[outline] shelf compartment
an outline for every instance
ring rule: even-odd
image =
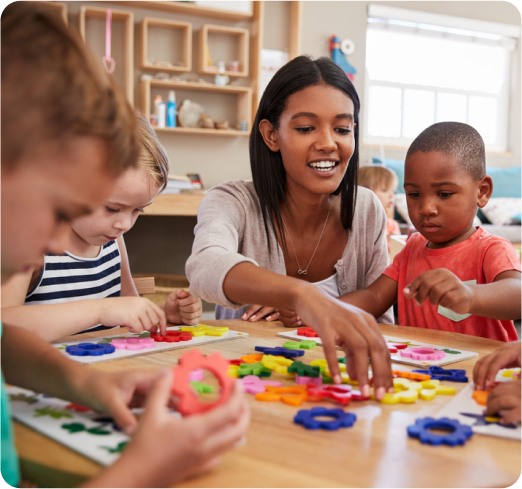
[[[162,1],[119,1],[118,4],[124,6],[136,8],[147,9],[203,17],[207,17],[213,19],[226,20],[236,22],[247,21],[252,19],[253,13],[253,2],[250,2],[250,13],[236,12],[237,11],[201,6],[184,2]],[[114,3],[112,2],[103,2],[106,3]]]
[[[247,121],[249,128],[251,124],[252,96],[252,89],[248,87],[226,86],[221,86],[191,82],[176,82],[152,79],[154,80],[143,80],[141,83],[141,108],[146,117],[150,118],[152,104],[151,101],[151,93],[153,88],[158,88],[166,90],[205,92],[215,93],[225,95],[237,95],[236,111],[235,113],[237,121]],[[171,127],[160,128],[154,127],[158,133],[177,134],[187,134],[221,136],[248,136],[251,131],[241,131],[234,129],[223,130],[215,129]],[[178,111],[181,104],[182,100],[177,95],[178,103]]]
[[[124,92],[132,106],[134,106],[134,14],[130,11],[119,10],[111,8],[113,29],[112,37],[115,38],[115,23],[123,23],[123,35],[124,39],[123,48],[123,75],[120,81],[116,75],[115,78],[122,83]],[[95,19],[105,21],[107,8],[87,6],[81,6],[78,16],[80,35],[86,44],[86,23],[87,19]],[[91,46],[96,55],[101,50],[103,57],[105,53],[105,28],[103,28],[103,41],[98,47]],[[117,44],[113,42],[113,52]],[[119,67],[119,63],[116,63],[116,71]]]
[[[213,35],[232,37],[236,38],[237,48],[237,58],[227,61],[239,61],[239,71],[232,71],[226,70],[224,74],[230,77],[247,77],[249,73],[249,41],[250,31],[246,29],[228,27],[206,24],[202,26],[199,32],[198,69],[199,73],[213,75],[217,74],[217,67],[207,65],[207,49],[210,51],[209,37]],[[215,62],[219,60],[212,60]]]
[[[141,68],[159,71],[174,72],[190,72],[192,69],[192,24],[188,22],[183,22],[160,19],[150,17],[146,17],[142,20],[141,27],[141,34],[142,38],[141,49]],[[182,32],[182,66],[175,66],[169,67],[157,66],[148,62],[149,32],[149,27],[157,27]]]

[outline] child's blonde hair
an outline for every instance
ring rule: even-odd
[[[160,187],[159,193],[163,191],[167,185],[169,172],[169,160],[165,149],[158,139],[157,135],[152,126],[145,116],[137,110],[137,119],[139,139],[139,155],[138,162],[139,166],[147,172]]]
[[[1,59],[2,105],[1,109],[2,169],[12,169],[29,154],[39,154],[44,146],[66,147],[69,142],[79,137],[91,137],[104,141],[107,152],[106,170],[116,175],[128,168],[136,165],[138,147],[135,117],[129,103],[112,78],[106,73],[101,64],[85,46],[81,38],[66,26],[61,17],[35,2],[14,2],[6,7],[1,16]]]
[[[370,165],[359,168],[358,185],[373,190],[379,189],[381,186],[387,189],[392,188],[396,191],[398,183],[398,178],[394,171],[386,167],[379,165]]]

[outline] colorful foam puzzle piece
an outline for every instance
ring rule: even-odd
[[[231,365],[233,365],[240,366],[242,362],[243,364],[244,362],[240,359],[234,359],[232,360],[228,360]]]
[[[75,356],[99,356],[114,353],[115,347],[111,345],[105,344],[83,343],[79,343],[81,344],[67,346],[65,350],[69,354]]]
[[[421,360],[419,361],[428,360],[439,360],[445,357],[446,353],[442,351],[431,348],[425,347],[417,347],[415,348],[409,347],[400,351],[400,356],[407,358],[411,358],[414,360]]]
[[[426,380],[430,380],[431,376],[428,374],[419,373],[415,371],[410,372],[408,371],[392,371],[393,375],[400,378],[404,378],[412,380],[422,381]]]
[[[181,331],[186,332],[191,332],[194,337],[197,337],[205,335],[210,336],[222,336],[229,331],[229,327],[213,327],[206,325],[200,325],[192,327],[188,326],[184,327],[181,327]]]
[[[199,394],[209,393],[213,393],[214,391],[214,387],[204,383],[197,381],[190,381],[190,383],[193,389]]]
[[[505,425],[500,425],[500,417],[496,416],[492,416],[480,415],[472,413],[463,413],[458,413],[464,416],[474,418],[476,422],[471,426],[486,426],[492,424],[498,424],[505,428],[512,429],[516,429],[519,427],[518,423],[512,423]]]
[[[125,339],[113,339],[111,343],[113,347],[117,349],[138,350],[151,348],[155,348],[155,343],[154,339],[150,338],[127,338]]]
[[[487,400],[489,393],[489,391],[483,391],[477,390],[472,393],[472,398],[480,405],[486,406],[487,404]]]
[[[330,399],[335,401],[344,405],[348,405],[350,402],[352,397],[351,392],[351,386],[316,386],[312,384],[307,384],[307,401],[321,401],[326,399]]]
[[[256,346],[254,350],[261,352],[266,355],[281,356],[288,358],[293,358],[304,355],[304,350],[294,350],[282,347],[270,347]]]
[[[288,341],[283,344],[284,349],[285,348],[298,350],[299,349],[311,349],[315,348],[318,344],[314,341],[310,340],[303,340],[299,342],[289,341]]]
[[[188,341],[192,340],[193,336],[191,332],[173,331],[167,331],[165,335],[161,335],[161,333],[153,333],[149,336],[156,342],[173,342]]]
[[[319,337],[319,336],[312,328],[308,327],[301,327],[297,329],[297,335],[301,336],[312,337]]]
[[[268,368],[264,367],[260,361],[259,363],[249,364],[245,364],[247,363],[242,364],[237,372],[240,378],[242,378],[248,375],[255,375],[261,377],[270,377],[272,371]]]
[[[355,414],[346,412],[341,409],[329,409],[320,407],[316,407],[309,410],[300,410],[294,418],[294,423],[302,425],[306,428],[312,430],[323,429],[331,431],[335,431],[341,428],[345,428],[352,427],[356,420],[357,419]],[[316,417],[329,417],[334,418],[331,420],[317,420]]]
[[[228,376],[234,378],[239,378],[238,369],[239,371],[240,367],[239,365],[229,365],[227,373]]]
[[[413,370],[413,372],[430,375],[432,379],[436,379],[444,381],[449,381],[463,383],[468,383],[468,378],[466,375],[466,371],[462,369],[445,369],[441,367],[437,366],[431,366],[424,370]]]
[[[520,374],[520,369],[509,369],[501,372],[501,376],[509,378],[518,378]]]
[[[295,380],[296,384],[301,385],[306,385],[310,384],[318,386],[322,386],[323,382],[322,383],[322,378],[323,377],[319,376],[316,378],[305,376],[296,375]]]
[[[315,378],[320,376],[320,367],[316,366],[307,365],[300,361],[296,362],[293,362],[291,366],[288,367],[288,372],[295,373],[300,376],[314,377]]]
[[[35,409],[33,416],[36,417],[49,416],[54,419],[69,418],[74,418],[68,411],[53,407],[49,406],[44,407]]]
[[[241,357],[242,363],[252,364],[254,363],[258,363],[262,360],[263,356],[263,354],[252,354],[250,355]]]
[[[204,372],[203,369],[197,369],[189,373],[188,379],[191,383],[193,381],[197,381],[199,382],[203,381],[204,376]]]
[[[255,400],[266,402],[274,402],[281,401],[284,403],[295,406],[301,405],[307,398],[307,387],[303,385],[296,385],[288,387],[278,387],[267,385],[265,387],[266,391],[255,395]]]
[[[258,377],[254,375],[249,375],[242,378],[243,391],[254,395],[260,393],[265,392],[265,388],[267,385],[279,387],[283,384],[277,381],[270,381],[262,380]]]
[[[293,375],[288,372],[288,368],[293,362],[293,360],[278,356],[268,355],[264,355],[261,361],[262,365],[267,368],[281,374],[288,375]]]
[[[79,404],[73,403],[71,403],[67,405],[66,404],[65,409],[67,409],[72,410],[78,412],[86,412],[91,411],[91,409],[85,406]]]
[[[473,434],[471,427],[466,425],[461,424],[458,420],[447,418],[436,419],[428,417],[427,418],[417,419],[415,424],[407,427],[408,436],[419,439],[423,444],[438,445],[445,444],[450,446],[463,445]],[[450,432],[441,435],[432,432],[434,429],[448,431]]]
[[[181,414],[186,415],[201,413],[226,403],[232,392],[235,382],[235,380],[227,375],[230,363],[216,351],[206,358],[199,350],[195,349],[183,355],[179,361],[178,366],[174,368],[173,384],[171,390],[173,394],[179,397],[179,402],[177,408]],[[200,401],[197,394],[189,383],[189,374],[196,369],[204,369],[215,375],[219,382],[220,386],[221,396],[214,403],[204,402]]]

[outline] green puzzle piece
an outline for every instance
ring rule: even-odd
[[[240,367],[237,372],[240,378],[242,378],[248,375],[255,375],[261,377],[270,377],[272,372],[269,368],[264,367],[261,362],[251,364],[241,363]]]
[[[332,384],[334,383],[332,378],[327,376],[322,375],[324,376],[322,377],[323,381],[323,384]]]
[[[461,354],[461,352],[460,351],[456,351],[452,350],[445,348],[447,349],[443,349],[439,350],[442,351],[448,354]]]
[[[90,428],[86,428],[84,424],[80,423],[72,423],[68,424],[64,424],[60,426],[67,431],[72,434],[84,431],[94,435],[107,435],[111,434],[111,431],[105,428],[109,425],[105,424],[100,425]]]
[[[64,424],[60,426],[66,430],[70,433],[75,433],[85,431],[85,426],[81,423],[72,423],[68,424]]]
[[[214,387],[207,384],[196,381],[191,381],[190,383],[195,390],[200,394],[207,393],[213,393],[214,391]]]
[[[47,406],[45,407],[35,409],[33,417],[49,416],[55,419],[68,418],[74,418],[68,411]]]
[[[105,446],[101,446],[99,447],[105,449],[110,453],[123,453],[121,452],[125,449],[128,444],[128,442],[126,441],[119,443],[116,448],[113,448]]]
[[[9,396],[11,401],[20,401],[25,402],[29,404],[33,404],[37,402],[38,402],[38,396],[37,394],[30,396],[26,394],[21,393],[19,394],[10,394]]]
[[[296,362],[293,362],[291,366],[288,367],[288,372],[292,373],[296,373],[300,376],[313,377],[317,378],[320,374],[320,366],[315,366],[307,365],[300,361]]]
[[[338,358],[338,363],[341,363],[346,364],[346,357],[342,357],[344,358]]]
[[[309,340],[303,340],[299,342],[292,341],[288,341],[282,346],[289,349],[310,349],[314,348],[318,345],[315,341]]]

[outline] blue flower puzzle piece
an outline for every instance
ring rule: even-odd
[[[461,424],[458,420],[447,418],[436,419],[428,417],[415,420],[415,424],[407,427],[407,432],[410,437],[417,438],[424,444],[437,445],[445,444],[450,446],[463,445],[473,434],[471,427],[466,425]],[[449,431],[448,433],[440,435],[431,432],[430,429],[436,429]]]
[[[255,350],[267,355],[279,356],[283,356],[286,358],[295,358],[304,355],[305,351],[303,350],[296,350],[290,349],[283,347],[269,347],[255,346]]]
[[[76,345],[70,345],[66,347],[66,352],[74,356],[99,356],[112,353],[115,351],[115,347],[109,344],[80,343]]]
[[[437,366],[431,366],[426,370],[413,370],[413,372],[428,374],[434,379],[444,381],[449,381],[463,383],[468,383],[468,378],[466,375],[466,371],[462,369],[445,369],[441,367]]]
[[[294,418],[294,423],[303,425],[306,428],[312,430],[323,429],[333,431],[335,431],[342,427],[352,427],[356,420],[356,415],[352,413],[348,413],[340,409],[331,409],[320,407],[315,407],[310,410],[299,410],[297,414]],[[315,417],[324,417],[322,416],[334,418],[331,420],[316,420]]]

